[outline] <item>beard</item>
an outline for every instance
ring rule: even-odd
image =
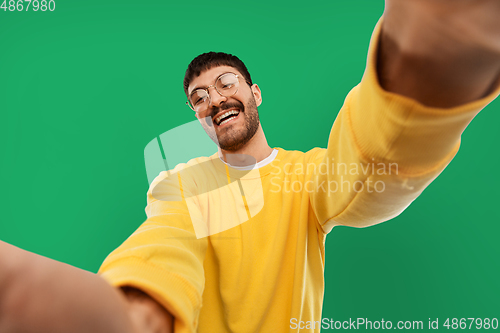
[[[212,117],[206,117],[206,125],[202,124],[209,137],[222,149],[228,151],[236,151],[240,149],[253,138],[259,127],[260,122],[255,98],[252,95],[247,102],[245,107],[240,101],[228,102],[221,106],[223,107],[213,109]],[[222,129],[223,130],[216,135],[212,121],[214,116],[222,110],[230,109],[231,108],[239,108],[241,116],[243,116],[244,123],[242,129],[234,129],[232,125],[230,125]]]

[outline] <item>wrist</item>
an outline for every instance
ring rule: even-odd
[[[169,333],[173,332],[174,318],[167,310],[151,297],[142,291],[131,287],[123,287],[121,288],[124,293],[128,303],[128,314],[136,332],[146,333],[161,332]]]

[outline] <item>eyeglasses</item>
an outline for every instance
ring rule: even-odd
[[[221,75],[217,78],[214,85],[211,85],[206,88],[200,88],[196,89],[188,96],[188,100],[186,103],[193,111],[198,112],[203,111],[207,109],[211,100],[210,95],[208,89],[214,87],[219,94],[224,97],[228,97],[232,96],[237,93],[239,86],[239,77],[241,76],[229,72]]]

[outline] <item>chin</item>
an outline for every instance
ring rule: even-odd
[[[237,142],[219,142],[219,147],[224,150],[227,151],[236,151],[242,148],[248,141],[241,141]]]
[[[240,149],[245,146],[245,144],[249,142],[251,138],[250,136],[250,138],[246,135],[240,135],[236,138],[234,137],[226,139],[223,139],[219,141],[219,147],[224,150],[229,151],[236,151]]]

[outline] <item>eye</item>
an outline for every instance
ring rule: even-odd
[[[206,91],[202,90],[203,89],[198,89],[193,92],[190,97],[191,103],[194,106],[199,105],[205,102],[207,98],[207,96]]]
[[[194,105],[198,105],[203,103],[206,99],[206,97],[199,97],[195,100]]]
[[[234,85],[234,83],[230,82],[228,83],[226,83],[222,85],[222,89],[229,89],[233,87]]]
[[[226,90],[231,90],[236,88],[237,86],[238,80],[236,76],[234,74],[230,73],[225,73],[227,74],[224,74],[220,77],[219,78],[216,84],[218,89],[228,91]]]

